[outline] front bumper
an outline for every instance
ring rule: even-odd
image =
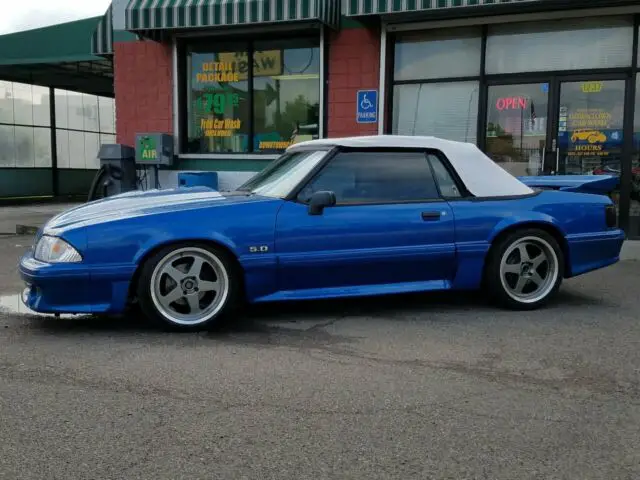
[[[573,277],[617,263],[620,259],[620,255],[623,244],[626,238],[624,231],[620,229],[613,229],[608,231],[585,234],[568,235],[567,237],[569,260],[569,270],[566,276]]]
[[[135,270],[135,265],[117,265],[105,267],[93,268],[81,263],[73,264],[47,264],[34,259],[31,251],[22,257],[19,266],[20,275],[26,285],[22,295],[23,301],[28,308],[38,313],[79,313],[83,314],[100,313],[122,313],[126,307],[131,279]]]

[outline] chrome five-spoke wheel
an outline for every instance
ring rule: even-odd
[[[164,249],[149,260],[145,265],[140,280],[139,296],[141,304],[148,315],[159,319],[170,325],[181,327],[198,327],[211,322],[223,311],[231,299],[234,282],[228,258],[222,252],[204,245],[192,246],[182,245]]]
[[[555,238],[546,231],[532,228],[512,232],[494,245],[487,261],[486,278],[488,288],[495,298],[508,307],[520,309],[531,309],[536,308],[547,302],[559,288],[563,278],[563,271],[564,259],[562,250]]]

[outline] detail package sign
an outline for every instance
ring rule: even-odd
[[[192,106],[194,115],[190,116],[195,123],[193,127],[200,131],[202,136],[208,138],[228,138],[237,136],[239,142],[248,130],[245,124],[248,120],[248,112],[242,112],[248,108],[249,93],[246,85],[236,85],[249,79],[249,69],[253,68],[254,78],[263,77],[271,77],[281,75],[283,71],[282,50],[270,50],[254,52],[253,67],[249,64],[247,52],[223,52],[213,55],[214,61],[204,61],[198,65],[194,65],[192,80]],[[234,150],[243,148],[239,146],[234,146]],[[212,58],[211,54],[206,57]]]

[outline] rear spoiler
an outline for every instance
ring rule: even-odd
[[[619,187],[619,177],[614,175],[554,175],[552,176],[523,176],[517,178],[524,184],[532,188],[547,189],[586,193],[603,194],[608,194]]]

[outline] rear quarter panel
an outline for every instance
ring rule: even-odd
[[[455,288],[477,288],[481,283],[485,259],[494,239],[507,229],[528,225],[539,225],[554,229],[561,238],[567,259],[566,277],[579,273],[587,265],[598,261],[600,257],[614,255],[614,251],[598,251],[591,248],[585,249],[578,246],[581,242],[598,238],[602,235],[610,235],[611,230],[606,228],[605,213],[605,205],[613,203],[607,196],[557,191],[541,191],[535,195],[510,199],[459,200],[450,202],[455,216],[456,239],[458,259],[458,272],[454,284]]]

